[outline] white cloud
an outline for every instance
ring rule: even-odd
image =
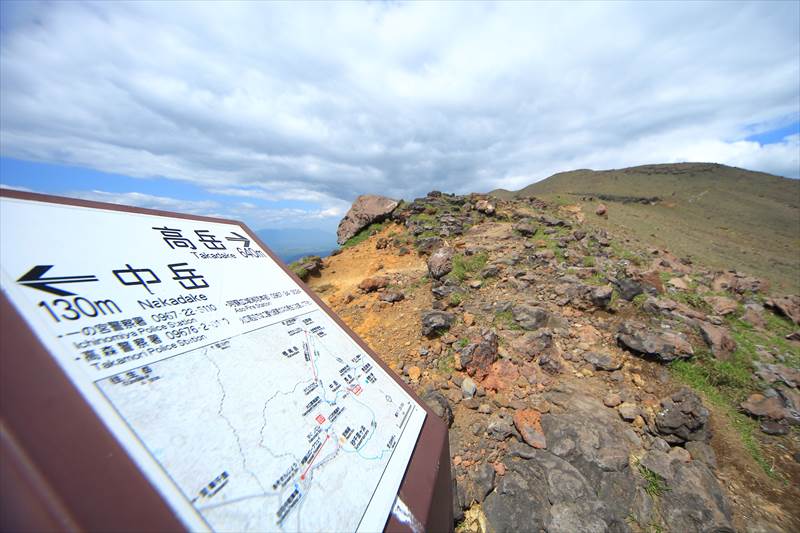
[[[307,200],[321,205],[320,213],[340,213],[357,194],[370,192],[409,198],[434,188],[458,192],[522,186],[555,172],[577,168],[616,168],[634,164],[691,160],[714,161],[798,178],[798,139],[764,146],[741,139],[800,117],[800,5],[795,2],[727,3],[540,3],[524,4],[382,3],[292,4],[124,3],[64,4],[4,4],[0,51],[0,151],[4,156],[76,165],[143,178],[158,176],[192,182],[227,196]]]

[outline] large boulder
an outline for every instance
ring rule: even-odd
[[[624,322],[617,333],[617,339],[620,345],[634,353],[653,357],[660,362],[670,362],[676,359],[687,358],[694,354],[692,346],[682,334],[664,331],[655,331],[641,324],[630,322]]]
[[[350,209],[345,216],[340,222],[337,229],[337,243],[342,244],[354,236],[360,231],[371,224],[385,220],[394,210],[399,205],[398,201],[385,197],[377,195],[361,195],[355,200]]]

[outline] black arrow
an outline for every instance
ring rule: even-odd
[[[91,282],[98,281],[97,277],[93,275],[52,277],[48,278],[41,277],[46,274],[54,265],[37,265],[17,280],[20,284],[61,296],[65,296],[74,295],[75,293],[51,286],[53,284],[76,283]]]

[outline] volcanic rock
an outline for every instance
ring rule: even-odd
[[[713,355],[718,359],[723,360],[728,360],[737,347],[737,344],[727,329],[722,327],[713,325],[707,322],[700,322],[700,329],[703,339],[711,349]]]
[[[449,247],[439,247],[430,257],[427,262],[428,270],[432,278],[439,279],[449,273],[452,269],[452,262],[454,254],[454,250]]]
[[[693,348],[682,334],[671,332],[655,332],[640,323],[626,322],[621,326],[617,335],[618,342],[624,347],[636,354],[642,354],[652,356],[661,362],[669,362],[681,358],[687,358],[693,354]]]
[[[689,389],[685,388],[660,401],[661,408],[656,415],[655,425],[658,431],[666,441],[672,444],[680,444],[690,441],[698,441],[707,442],[710,438],[710,430],[708,426],[709,413],[698,396]]]
[[[422,319],[422,334],[427,337],[431,337],[450,328],[453,323],[455,318],[453,314],[442,311],[432,310],[423,314]]]
[[[337,229],[337,243],[342,244],[354,236],[361,230],[373,223],[380,222],[386,219],[398,205],[398,201],[386,197],[375,195],[361,195],[355,200],[350,209],[345,216],[340,222]]]

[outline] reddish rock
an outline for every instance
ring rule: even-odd
[[[745,310],[742,316],[742,320],[752,325],[757,328],[762,329],[767,326],[763,317],[763,309],[760,305],[746,304],[745,306]]]
[[[727,329],[722,327],[716,326],[706,322],[700,322],[700,328],[701,334],[704,340],[711,349],[712,353],[717,359],[724,360],[729,359],[737,347],[737,344]]]
[[[595,212],[596,215],[601,216],[606,215],[607,213],[607,208],[605,204],[599,204]]]
[[[389,279],[380,275],[375,277],[367,278],[362,281],[359,285],[359,289],[366,293],[373,292],[383,288],[387,287],[389,283]]]
[[[486,376],[492,364],[497,360],[498,344],[498,336],[492,331],[485,331],[479,340],[468,345],[462,349],[460,357],[461,364],[466,368],[469,374],[481,379]]]
[[[767,398],[760,394],[752,394],[746,401],[741,403],[741,408],[746,412],[752,416],[769,418],[773,420],[780,420],[786,417],[786,411],[780,398],[776,397]]]
[[[710,296],[703,299],[710,306],[715,314],[723,316],[729,314],[735,313],[738,309],[738,302],[730,298],[719,296]]]
[[[515,381],[519,378],[520,374],[515,364],[508,360],[504,359],[492,364],[482,382],[484,389],[492,391],[503,391],[513,387]]]
[[[526,443],[535,448],[540,449],[546,448],[546,439],[541,424],[541,414],[537,411],[533,409],[524,409],[516,411],[513,418],[515,426]]]
[[[735,272],[725,272],[716,276],[712,282],[712,288],[715,292],[726,291],[742,294],[746,292],[765,292],[769,287],[769,283],[765,280],[748,276]]]
[[[768,300],[765,305],[776,312],[788,318],[797,325],[800,325],[800,296],[796,295],[789,296],[775,297]]]

